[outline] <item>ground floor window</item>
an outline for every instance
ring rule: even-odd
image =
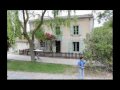
[[[73,51],[79,51],[79,42],[73,42]]]
[[[40,44],[41,47],[45,47],[45,42],[41,41]]]

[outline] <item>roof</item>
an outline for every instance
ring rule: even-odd
[[[93,15],[91,14],[86,14],[82,15],[75,15],[70,17],[72,19],[75,17],[79,19],[86,18],[93,18]],[[68,17],[68,16],[61,16],[58,18],[67,19]],[[50,20],[55,18],[50,18],[46,17],[48,18],[44,18],[44,20]],[[31,20],[28,22],[32,22],[38,19],[33,19],[35,20]]]

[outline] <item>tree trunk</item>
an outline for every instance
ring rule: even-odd
[[[35,54],[33,50],[34,50],[34,43],[31,41],[29,45],[30,45],[30,49],[31,59],[33,61],[35,61]]]

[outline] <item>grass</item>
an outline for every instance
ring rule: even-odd
[[[33,72],[37,72],[52,73],[66,73],[66,71],[70,71],[72,73],[73,70],[75,70],[73,66],[69,65],[55,64],[45,63],[37,62],[23,61],[10,61],[10,59],[7,63],[7,68],[8,70],[19,71],[24,71]]]
[[[7,63],[7,70],[17,71],[21,71],[34,72],[50,73],[56,74],[54,73],[66,74],[70,75],[70,74],[74,75],[72,74],[77,74],[79,73],[77,68],[75,66],[67,65],[60,64],[44,63],[39,62],[23,61],[14,61],[8,60]],[[87,67],[85,69],[85,75],[88,76],[93,76],[98,77],[96,76],[108,77],[106,76],[110,74],[102,70],[99,70],[99,68],[97,68],[93,67],[95,68]],[[112,74],[111,72],[110,76],[110,78]]]

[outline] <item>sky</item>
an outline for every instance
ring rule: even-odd
[[[90,14],[92,13],[92,10],[76,10],[76,11],[75,15],[79,15]],[[38,18],[38,15],[36,14],[41,14],[41,11],[43,10],[31,10],[31,14],[33,11],[35,14],[36,15],[32,14],[30,16],[30,20],[32,20]],[[96,21],[96,16],[98,15],[94,14],[94,27],[98,27],[103,25],[104,22],[98,23],[97,19]],[[52,17],[53,16],[51,10],[47,10],[46,14],[45,12],[45,17],[49,15],[50,16]],[[65,11],[59,14],[61,16],[66,16],[67,15],[67,11],[66,13]],[[22,15],[23,14],[19,13],[19,17],[21,21],[23,18],[22,19]],[[103,12],[105,10],[98,10],[95,12]],[[71,15],[74,15],[74,12],[71,12]],[[28,24],[28,28],[29,30],[29,26]],[[34,17],[33,18],[33,16],[34,16]]]

